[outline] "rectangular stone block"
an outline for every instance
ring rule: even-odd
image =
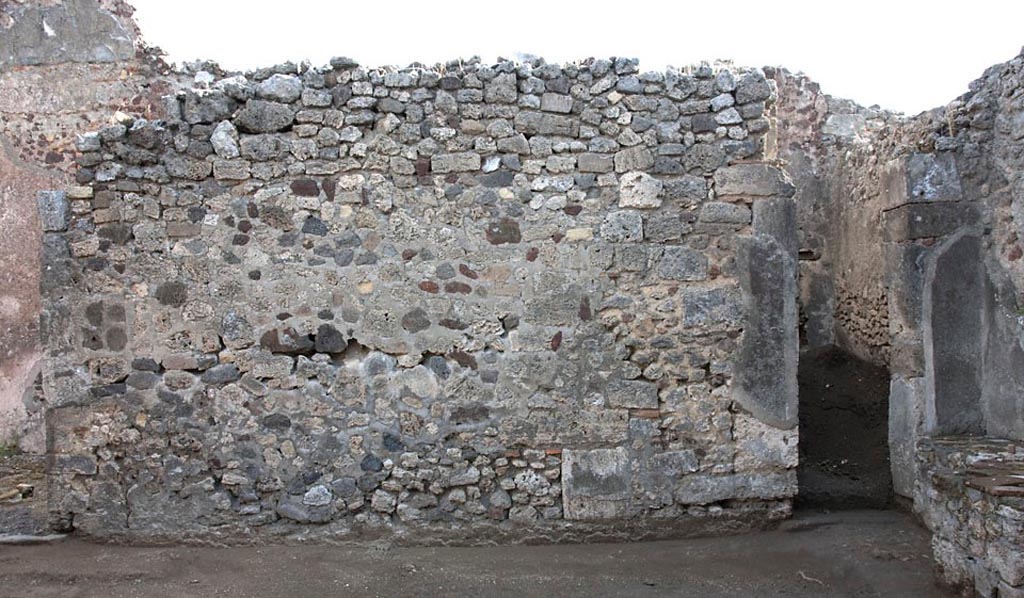
[[[93,198],[94,194],[93,188],[89,186],[72,186],[67,189],[67,197],[70,199],[89,199]]]
[[[468,172],[481,170],[481,159],[480,155],[474,152],[461,152],[463,153],[439,154],[431,157],[431,170],[436,173]]]
[[[667,246],[657,267],[657,272],[660,277],[671,280],[690,281],[698,281],[707,279],[708,260],[706,256],[698,251],[682,246]]]
[[[250,162],[246,160],[215,160],[213,163],[213,171],[214,177],[218,180],[245,180],[250,178]]]
[[[635,146],[615,153],[614,158],[615,171],[618,173],[625,173],[631,171],[641,171],[649,169],[654,166],[654,156],[651,150],[643,146]]]
[[[799,350],[796,270],[797,256],[785,251],[777,240],[767,235],[738,238],[736,266],[744,301],[746,317],[743,336],[735,361],[733,399],[760,421],[787,430],[797,424],[797,366]]]
[[[764,163],[742,163],[720,168],[714,174],[715,191],[718,197],[731,197],[735,196],[752,197],[764,197],[768,196],[791,197],[795,194],[796,189],[782,170]]]
[[[655,409],[659,407],[657,384],[640,380],[632,380],[614,379],[609,381],[605,391],[605,397],[610,408],[626,408]]]
[[[581,172],[600,173],[607,173],[614,171],[614,163],[612,155],[589,153],[583,153],[578,156],[578,168]]]
[[[915,378],[906,378],[894,376],[890,382],[888,435],[889,441],[891,470],[893,479],[893,488],[895,493],[904,497],[913,498],[916,466],[916,443],[923,430],[923,417],[925,396],[924,379],[919,377]]]
[[[43,232],[57,232],[66,230],[70,219],[70,212],[66,194],[58,191],[42,191],[37,194],[37,204]]]
[[[625,447],[585,450],[566,449],[563,453],[562,472],[562,490],[564,517],[570,520],[598,520],[624,517],[628,512],[632,486],[629,455]]]
[[[535,112],[519,112],[514,119],[514,126],[516,131],[527,135],[550,135],[572,137],[577,137],[579,133],[579,120],[568,116]]]
[[[797,490],[797,482],[795,469],[769,473],[750,473],[721,475],[705,474],[694,474],[682,476],[678,483],[674,495],[677,502],[689,505],[702,505],[733,499],[778,500],[795,497]]]
[[[541,98],[541,110],[547,112],[552,112],[566,114],[572,112],[573,102],[573,98],[567,95],[551,93],[544,93]]]
[[[683,305],[684,315],[683,324],[688,327],[733,326],[741,323],[743,316],[743,303],[741,294],[739,289],[733,286],[715,287],[704,287],[685,287],[680,290]]]
[[[894,160],[886,164],[882,172],[882,181],[886,202],[886,210],[910,203],[923,203],[949,201],[959,201],[964,198],[955,157],[952,153],[944,152],[936,154],[925,154],[917,153]]]
[[[67,455],[59,454],[51,456],[48,464],[49,472],[55,474],[67,474],[71,473],[81,475],[95,475],[97,472],[97,466],[96,457],[92,455]]]
[[[928,411],[935,417],[927,423],[929,433],[982,435],[986,431],[981,403],[984,379],[982,356],[988,340],[984,324],[989,287],[982,257],[984,250],[982,237],[973,235],[966,235],[936,247],[933,263],[926,277],[925,297],[923,313],[926,377],[929,381],[928,399],[934,407]],[[927,207],[935,207],[955,204],[932,204]]]
[[[169,238],[183,238],[197,236],[201,233],[201,225],[187,222],[169,222],[166,227],[166,233]]]
[[[973,205],[965,202],[934,202],[932,203],[914,203],[906,204],[885,212],[884,217],[886,240],[891,241],[912,240],[945,236],[964,226],[975,224],[979,217],[977,208]]]
[[[743,225],[751,223],[751,210],[743,204],[738,204],[723,202],[707,202],[701,207],[700,218],[700,222]]]

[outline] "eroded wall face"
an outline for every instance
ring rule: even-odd
[[[64,526],[99,535],[231,535],[259,533],[344,534],[364,526],[444,524],[449,533],[467,535],[494,523],[511,532],[542,527],[586,533],[588,523],[631,520],[655,529],[688,522],[783,517],[796,490],[796,215],[792,187],[781,171],[760,161],[772,88],[759,71],[638,73],[635,61],[618,59],[562,68],[551,65],[450,65],[450,71],[368,71],[345,60],[300,74],[286,68],[221,79],[199,72],[194,90],[179,94],[165,123],[127,118],[79,141],[80,184],[43,199],[46,372],[54,515]]]
[[[45,407],[32,388],[43,356],[39,341],[40,224],[36,208],[38,192],[61,189],[74,180],[75,134],[107,124],[113,111],[123,109],[151,116],[155,99],[167,91],[145,58],[137,57],[134,42],[137,33],[128,17],[130,10],[122,2],[67,1],[0,3],[0,226],[4,232],[0,236],[0,444],[40,454],[45,449],[43,418]]]

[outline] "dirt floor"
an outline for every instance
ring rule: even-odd
[[[799,487],[798,504],[802,506],[838,508],[883,508],[890,504],[892,497],[892,482],[889,459],[888,438],[888,399],[890,378],[888,370],[863,361],[836,348],[808,351],[801,355],[798,375],[799,383],[800,464],[798,469]]]
[[[543,596],[716,598],[743,596],[818,597],[949,597],[934,584],[927,534],[905,515],[890,511],[846,511],[829,514],[804,512],[775,531],[739,536],[646,543],[455,548],[424,548],[284,546],[218,548],[105,546],[75,540],[36,546],[0,546],[0,596],[21,598],[140,597],[293,597],[378,596],[382,597],[471,596],[504,597]]]

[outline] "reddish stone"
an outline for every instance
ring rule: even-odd
[[[460,321],[452,319],[447,318],[440,320],[439,325],[443,326],[443,327],[455,330],[462,330],[467,329],[468,325]]]
[[[415,165],[415,172],[417,176],[427,176],[430,172],[430,158],[417,158]]]
[[[558,456],[562,454],[563,450],[560,448],[551,448],[549,449],[545,449],[545,454],[549,455],[550,456]]]
[[[630,417],[638,418],[651,419],[658,419],[661,417],[661,413],[659,409],[630,409],[629,412]]]
[[[468,294],[472,291],[472,287],[464,283],[458,282],[450,282],[445,285],[444,289],[446,293]]]
[[[580,319],[584,321],[588,321],[592,319],[592,313],[588,297],[583,297],[580,302],[579,311],[579,315]]]
[[[563,233],[558,232],[553,234],[551,238],[556,244],[560,242],[564,237]]]
[[[578,205],[570,205],[563,208],[564,213],[571,216],[577,216],[582,210],[582,206]]]
[[[306,197],[318,197],[320,191],[317,182],[311,179],[297,179],[291,182],[291,190],[296,195]]]
[[[526,252],[526,257],[527,261],[532,262],[536,260],[539,255],[539,251],[536,247],[532,247]]]
[[[322,180],[321,186],[326,196],[327,200],[332,201],[336,198],[336,181],[330,178],[326,178]]]
[[[438,284],[432,281],[423,281],[418,285],[421,290],[426,292],[434,294],[438,293],[440,289]]]
[[[1010,261],[1016,261],[1020,259],[1024,254],[1024,249],[1018,244],[1013,247],[1008,254],[1007,259]]]
[[[521,234],[518,222],[509,218],[503,218],[490,222],[486,231],[486,238],[490,244],[496,245],[518,243],[521,241]]]
[[[477,369],[477,360],[471,355],[463,351],[457,350],[448,354],[448,356],[458,363],[463,367],[474,369]]]
[[[560,347],[562,343],[563,333],[560,331],[553,336],[550,343],[552,351],[557,351]]]
[[[471,270],[468,266],[464,264],[459,264],[459,272],[464,276],[471,279],[478,279],[478,275],[475,271]]]
[[[406,249],[402,251],[401,257],[404,261],[408,261],[417,255],[417,251],[410,249]]]

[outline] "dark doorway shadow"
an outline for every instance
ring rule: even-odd
[[[888,442],[888,399],[890,375],[886,369],[862,360],[836,347],[808,350],[801,354],[798,373],[799,387],[800,463],[798,469],[799,492],[797,506],[839,509],[888,507],[892,500],[892,486]]]

